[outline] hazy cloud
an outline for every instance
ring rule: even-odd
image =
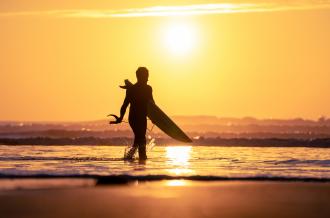
[[[139,8],[134,8],[119,10],[65,10],[43,11],[12,12],[0,13],[0,16],[45,16],[66,17],[89,18],[113,18],[136,17],[174,16],[200,15],[211,14],[240,13],[263,12],[279,11],[300,10],[325,9],[330,9],[330,0],[321,0],[319,1],[288,1],[280,3],[275,1],[267,3],[225,3],[203,4],[176,6],[158,6]]]

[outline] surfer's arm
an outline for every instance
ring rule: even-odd
[[[123,119],[127,108],[129,104],[129,100],[128,100],[127,96],[126,96],[124,101],[121,107],[120,112],[120,116],[118,121],[121,122]]]
[[[151,101],[154,105],[155,103],[155,102],[152,95],[151,96],[150,102]]]
[[[155,100],[154,102],[152,91],[152,87],[150,85],[150,101],[155,104]]]

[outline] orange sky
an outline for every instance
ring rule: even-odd
[[[328,1],[292,1],[296,4],[282,3],[287,1],[274,1],[270,4],[261,4],[261,1],[249,1],[250,5],[244,5],[245,1],[233,1],[224,6],[221,1],[197,1],[183,1],[179,4],[174,1],[94,1],[92,6],[83,1],[12,0],[0,5],[0,82],[1,104],[0,120],[90,120],[104,118],[109,112],[118,113],[125,93],[117,87],[124,79],[128,78],[135,82],[135,71],[138,66],[147,66],[150,71],[150,83],[153,87],[155,102],[170,115],[183,115],[252,116],[260,118],[285,118],[302,117],[315,119],[323,115],[330,116],[330,42],[330,9]],[[180,40],[182,33],[176,33],[174,27],[178,25],[188,30],[186,38]],[[176,50],[188,40],[188,50],[180,51]],[[169,35],[174,38],[174,48],[170,48],[168,43]],[[152,6],[167,6],[159,9]]]

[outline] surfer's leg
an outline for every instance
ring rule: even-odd
[[[129,122],[132,129],[134,133],[134,142],[133,147],[138,148],[139,155],[139,159],[141,160],[145,160],[147,159],[146,150],[146,135],[147,121],[146,117],[137,117],[134,119],[129,119]]]
[[[147,123],[146,119],[140,119],[138,120],[134,120],[137,122],[132,122],[132,124],[131,126],[134,133],[135,138],[134,139],[134,146],[138,147],[139,157],[140,160],[145,160],[147,159],[146,150],[146,131]]]
[[[138,141],[139,148],[138,146],[139,158],[141,160],[145,160],[147,159],[146,150],[146,135],[147,121],[145,118],[140,124],[138,131],[137,136],[139,143]]]
[[[138,148],[139,158],[141,160],[145,160],[147,159],[146,150],[146,139],[144,134],[143,138],[141,134],[141,138],[139,140],[139,144]]]
[[[134,134],[134,140],[133,144],[126,153],[126,150],[125,152],[124,159],[130,160],[134,158],[135,153],[138,148],[138,143],[137,136],[136,138],[137,132],[136,123],[131,121],[130,119],[129,122],[129,123],[132,130]]]
[[[134,144],[133,146],[138,148],[139,158],[140,160],[144,160],[147,159],[146,150],[146,138],[145,136],[146,132],[147,131],[143,130],[143,127],[139,127],[134,130],[135,135]]]

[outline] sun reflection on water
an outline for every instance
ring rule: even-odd
[[[167,147],[166,149],[166,153],[167,163],[170,167],[170,169],[168,169],[169,172],[176,175],[189,174],[194,172],[193,170],[189,169],[190,162],[189,161],[191,157],[191,153],[192,147],[190,146],[175,146],[171,147]]]
[[[188,182],[185,180],[168,180],[170,181],[166,181],[165,184],[167,186],[187,186]]]

